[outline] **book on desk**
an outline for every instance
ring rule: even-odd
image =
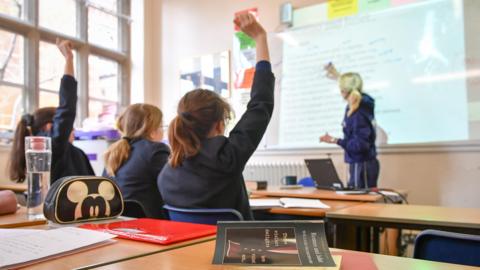
[[[166,220],[143,218],[138,219],[100,224],[86,224],[79,226],[82,228],[105,232],[116,235],[120,238],[142,241],[164,245],[165,245],[216,234],[216,226],[172,221]]]

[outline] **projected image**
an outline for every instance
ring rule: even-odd
[[[280,95],[280,109],[278,147],[325,147],[318,142],[318,137],[326,132],[336,137],[342,137],[342,120],[344,116],[346,104],[340,95],[337,83],[327,78],[324,73],[323,66],[332,61],[340,72],[358,72],[364,80],[363,90],[375,99],[375,110],[377,133],[382,139],[381,143],[396,144],[422,143],[465,140],[469,139],[469,125],[465,61],[466,57],[464,21],[462,1],[440,0],[432,0],[387,7],[370,13],[365,13],[324,21],[315,25],[294,28],[281,34],[290,38],[283,43],[282,76]]]

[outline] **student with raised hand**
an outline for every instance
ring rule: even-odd
[[[19,182],[23,182],[26,178],[25,141],[25,136],[44,136],[51,137],[52,150],[51,169],[51,183],[64,176],[81,175],[94,175],[94,172],[88,159],[84,152],[78,148],[72,145],[74,138],[74,129],[73,127],[76,115],[77,101],[77,82],[74,77],[74,62],[72,50],[72,43],[67,40],[61,40],[57,39],[56,43],[59,50],[65,58],[64,76],[61,80],[59,95],[59,105],[57,108],[53,107],[47,107],[38,109],[32,114],[27,114],[23,115],[16,128],[12,149],[10,154],[9,167],[10,178]]]
[[[134,104],[127,107],[117,120],[117,126],[123,137],[108,148],[105,154],[105,170],[103,174],[108,177],[113,178],[118,185],[125,200],[132,200],[136,201],[142,205],[145,211],[146,217],[157,218],[165,218],[163,210],[163,201],[156,183],[158,175],[168,160],[170,153],[168,146],[161,142],[163,138],[162,120],[163,116],[161,111],[158,107],[147,104]]]
[[[341,95],[347,102],[343,123],[343,138],[335,138],[329,135],[328,133],[320,137],[320,141],[325,143],[336,144],[343,148],[345,152],[345,162],[349,164],[349,179],[348,186],[359,188],[366,188],[377,187],[377,183],[379,174],[379,160],[378,162],[375,143],[376,137],[374,109],[375,105],[374,99],[363,91],[363,82],[361,76],[357,73],[350,72],[341,74],[337,71],[333,64],[329,63],[325,68],[328,78],[338,81]]]
[[[224,136],[225,124],[231,113],[231,107],[216,92],[200,89],[194,90],[184,95],[179,102],[176,116],[169,127],[169,140],[172,150],[171,158],[158,177],[158,187],[166,204],[177,207],[186,208],[230,208],[238,210],[247,221],[253,219],[242,173],[247,162],[256,149],[264,134],[272,115],[274,103],[274,78],[269,60],[266,32],[252,14],[244,13],[236,16],[234,22],[242,31],[255,40],[256,44],[257,60],[256,69],[251,92],[251,98],[247,106],[247,110],[227,137]]]

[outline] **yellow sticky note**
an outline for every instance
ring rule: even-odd
[[[358,0],[329,0],[328,3],[328,18],[330,19],[334,19],[342,17],[354,15],[358,13]]]

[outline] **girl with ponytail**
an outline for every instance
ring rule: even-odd
[[[157,177],[167,161],[170,153],[169,148],[163,143],[162,112],[158,107],[147,104],[134,104],[127,107],[117,120],[117,126],[123,137],[108,148],[104,156],[105,164],[105,170],[103,175],[111,178],[115,180],[119,187],[125,200],[132,200],[136,201],[142,205],[145,211],[146,217],[157,218],[165,218],[162,208],[163,201],[156,184]]]
[[[246,111],[231,132],[228,137],[224,137],[225,123],[231,114],[231,108],[219,95],[212,91],[199,89],[191,91],[183,96],[179,102],[176,116],[172,121],[169,128],[169,140],[172,150],[172,154],[170,160],[158,177],[158,187],[166,204],[173,206],[185,208],[230,208],[239,211],[245,219],[253,219],[242,173],[246,163],[256,149],[264,134],[272,114],[273,104],[274,77],[271,68],[265,30],[256,20],[254,16],[248,13],[243,13],[236,16],[234,22],[242,31],[256,41],[257,61],[250,100]]]
[[[23,115],[16,128],[11,152],[8,167],[10,179],[20,182],[24,182],[26,175],[25,146],[25,136],[46,136],[51,137],[52,148],[51,171],[51,183],[64,176],[79,175],[94,175],[94,172],[85,153],[81,150],[72,145],[74,138],[73,127],[76,115],[77,91],[77,82],[74,77],[74,68],[72,48],[72,44],[70,41],[57,39],[57,46],[65,59],[65,68],[64,75],[60,83],[59,100],[59,105],[57,108],[53,107],[40,108],[32,114],[27,114]]]
[[[338,81],[341,95],[347,102],[343,124],[343,139],[331,137],[328,133],[320,137],[320,141],[333,144],[337,144],[345,150],[345,160],[349,165],[349,170],[350,174],[348,186],[358,188],[368,188],[377,187],[379,171],[379,164],[377,157],[375,142],[376,137],[374,110],[374,99],[363,91],[363,82],[361,76],[357,73],[352,72],[340,74],[330,62],[325,68],[327,72],[327,77]]]

